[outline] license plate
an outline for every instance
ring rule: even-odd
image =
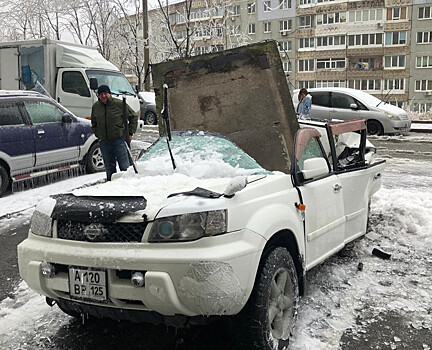
[[[80,268],[70,267],[69,270],[69,282],[70,294],[71,298],[87,300],[94,301],[104,301],[107,299],[106,286],[106,271],[102,270],[88,269],[84,269]]]

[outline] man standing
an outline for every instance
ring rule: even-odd
[[[94,133],[99,140],[99,144],[106,169],[107,181],[111,181],[112,174],[116,172],[116,162],[118,163],[120,170],[125,171],[130,165],[124,131],[123,102],[118,99],[112,98],[110,88],[106,85],[100,85],[97,91],[98,101],[94,103],[92,107],[91,118],[92,129]],[[126,115],[129,132],[129,143],[132,139],[132,135],[136,131],[138,123],[138,117],[134,111],[128,106],[126,108]]]

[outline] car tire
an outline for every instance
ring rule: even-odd
[[[98,143],[94,143],[90,148],[87,154],[86,161],[86,169],[87,173],[94,173],[99,172],[104,170],[104,165],[101,151]]]
[[[239,315],[240,320],[235,324],[240,324],[242,328],[239,333],[239,341],[242,349],[256,349],[265,350],[282,349],[288,346],[290,336],[294,325],[299,296],[299,287],[297,274],[293,260],[290,254],[285,248],[277,247],[270,251],[263,259],[260,265],[253,290],[247,303]]]
[[[381,123],[375,120],[368,120],[367,123],[367,131],[369,135],[374,135],[379,136],[383,134],[383,127]]]
[[[1,165],[0,166],[0,198],[6,192],[10,185],[10,179],[8,171]]]
[[[145,125],[156,125],[157,123],[157,117],[155,113],[151,111],[147,111],[144,116],[143,120]]]

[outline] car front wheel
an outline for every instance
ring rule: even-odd
[[[157,118],[155,113],[151,111],[147,111],[144,116],[144,121],[145,125],[153,125],[157,124]]]
[[[92,173],[99,172],[104,170],[104,164],[103,162],[102,153],[97,142],[91,146],[87,155],[86,170],[88,173]]]
[[[10,184],[10,180],[8,172],[4,167],[0,165],[0,197],[6,192]]]
[[[279,247],[269,252],[262,262],[260,266],[253,291],[246,305],[240,314],[241,322],[243,329],[240,342],[244,349],[258,349],[265,350],[282,349],[288,346],[289,340],[294,324],[299,296],[299,290],[297,274],[291,255],[285,248]]]
[[[367,123],[367,131],[369,135],[376,135],[378,136],[383,134],[383,128],[380,122],[379,122],[375,120],[368,120]]]

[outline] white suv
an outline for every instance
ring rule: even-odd
[[[334,119],[344,120],[363,119],[367,119],[367,129],[369,134],[373,135],[377,135],[399,133],[405,133],[409,131],[411,127],[411,120],[404,110],[381,100],[363,91],[347,88],[336,88],[313,88],[308,90],[312,98],[312,118],[329,120]],[[298,102],[298,94],[299,90],[293,90],[293,99],[294,107],[297,108]]]

